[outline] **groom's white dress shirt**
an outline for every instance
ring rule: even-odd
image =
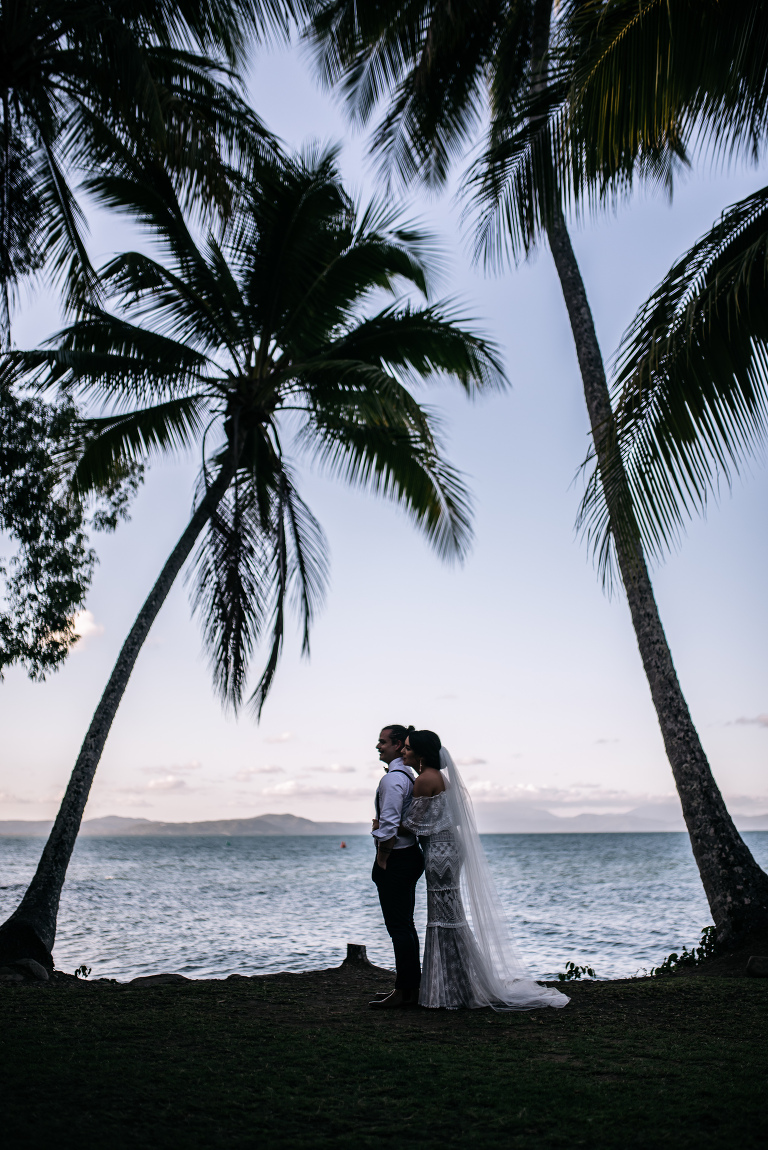
[[[374,839],[384,841],[396,836],[393,848],[395,850],[413,846],[416,842],[416,836],[409,831],[397,833],[399,825],[409,810],[412,800],[414,775],[409,767],[405,766],[402,759],[398,757],[390,763],[387,771],[380,781],[377,791],[377,815],[379,822],[379,827],[371,832]]]

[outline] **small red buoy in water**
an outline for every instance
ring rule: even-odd
[[[347,845],[346,842],[342,841],[340,844],[340,848],[345,850]]]

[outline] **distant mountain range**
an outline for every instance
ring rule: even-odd
[[[560,816],[521,802],[477,803],[476,812],[480,833],[601,833],[684,831],[685,827],[679,803],[647,804],[621,814],[602,814],[586,813],[575,816]],[[318,822],[288,814],[267,814],[251,818],[188,822],[159,822],[115,816],[85,820],[79,833],[84,837],[135,836],[214,836],[237,837],[248,836],[329,835],[342,837],[369,833],[371,823]],[[52,825],[52,821],[0,820],[0,837],[47,837]],[[768,813],[750,816],[733,815],[738,830],[768,830]]]
[[[624,833],[686,831],[679,802],[673,802],[641,805],[625,813],[584,813],[574,816],[553,814],[546,810],[522,803],[500,802],[496,803],[478,803],[475,808],[479,830],[483,833]],[[733,814],[734,821],[739,831],[768,830],[768,813],[750,816]]]
[[[110,816],[85,820],[79,832],[84,837],[131,836],[216,836],[237,837],[243,836],[328,835],[339,836],[369,833],[371,823],[316,822],[289,814],[266,814],[252,818],[189,822],[154,822],[149,820]],[[0,822],[0,836],[47,836],[52,826],[52,821],[35,821],[14,820]]]

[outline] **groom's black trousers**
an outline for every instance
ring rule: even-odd
[[[386,869],[382,869],[375,860],[371,877],[377,888],[386,928],[392,940],[395,958],[396,974],[395,988],[405,990],[419,989],[421,975],[418,937],[414,924],[415,889],[418,881],[424,871],[424,859],[419,846],[414,844],[410,847],[394,850],[389,855]]]

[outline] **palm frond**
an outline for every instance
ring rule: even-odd
[[[133,410],[125,414],[81,420],[74,428],[66,456],[76,464],[72,473],[72,488],[78,496],[100,491],[111,482],[116,474],[122,474],[126,463],[142,462],[158,454],[165,455],[187,449],[202,435],[209,409],[205,396],[187,396],[143,409]]]
[[[294,366],[294,372],[314,381],[328,380],[332,389],[350,373],[349,384],[356,374],[361,384],[365,377],[372,382],[389,374],[399,379],[422,383],[433,377],[454,379],[470,396],[486,390],[500,390],[508,385],[497,347],[490,341],[461,324],[468,321],[449,300],[426,308],[413,308],[409,305],[386,308],[373,317],[363,319],[328,345],[319,356]]]
[[[566,160],[580,159],[580,187],[631,187],[640,160],[658,158],[667,150],[683,155],[687,143],[695,139],[727,157],[737,151],[756,154],[765,143],[768,111],[768,23],[762,6],[743,0],[725,5],[716,0],[589,0],[585,3],[574,0],[569,6],[570,30],[575,48],[571,61],[571,89],[566,120],[573,153]]]
[[[335,252],[328,251],[326,265],[319,268],[316,279],[308,285],[304,297],[294,303],[288,322],[281,324],[278,335],[279,342],[294,344],[299,355],[323,343],[347,321],[351,312],[358,311],[377,290],[399,295],[403,284],[414,287],[426,297],[429,283],[435,273],[434,243],[431,238],[413,225],[398,225],[393,213],[375,220],[375,207],[369,207],[352,236],[342,238]],[[385,230],[388,222],[397,225],[391,230]],[[380,230],[374,226],[377,222],[385,225]]]
[[[308,656],[310,626],[325,597],[328,580],[328,550],[326,538],[318,522],[298,495],[288,471],[284,468],[278,498],[279,523],[275,543],[275,594],[272,613],[271,647],[267,663],[261,677],[249,699],[249,709],[259,720],[276,671],[284,635],[284,618],[286,602],[298,611],[302,625],[302,652]]]
[[[94,310],[88,317],[79,321],[52,338],[53,348],[7,353],[7,369],[17,381],[23,381],[41,390],[57,387],[65,391],[86,391],[99,400],[129,404],[163,396],[173,398],[190,389],[196,392],[206,384],[211,367],[210,360],[196,350],[163,335],[107,313]]]
[[[393,386],[390,403],[382,396],[377,404],[356,401],[356,396],[340,397],[335,405],[327,402],[312,411],[298,438],[298,442],[325,471],[347,483],[395,502],[424,534],[439,556],[445,560],[462,559],[467,552],[471,541],[471,500],[459,473],[442,459],[434,421],[421,406],[416,419],[410,416],[406,404],[399,403]]]
[[[236,480],[211,518],[194,560],[194,586],[192,608],[202,621],[204,643],[208,651],[214,685],[224,704],[238,709],[246,685],[249,661],[266,625],[273,590],[269,524],[262,521],[252,485]]]
[[[106,127],[96,123],[93,128],[93,150],[99,147],[98,157],[105,170],[86,175],[83,185],[100,206],[126,214],[153,235],[163,251],[180,264],[200,262],[200,256],[179,202],[172,178],[163,164],[151,154],[138,155],[130,142],[123,141]]]
[[[304,650],[308,650],[309,627],[327,589],[327,545],[320,526],[297,495],[288,471],[281,464],[267,481],[268,495],[266,506],[263,499],[264,473],[256,477],[240,470],[212,519],[195,558],[193,609],[202,619],[205,644],[209,654],[214,683],[223,702],[237,710],[242,703],[253,655],[260,642],[269,635],[269,651],[266,666],[248,703],[259,716],[274,677],[284,636],[286,606],[297,607],[301,618]]]
[[[142,253],[130,252],[118,256],[101,270],[103,284],[134,318],[151,317],[160,334],[204,355],[217,352],[223,347],[234,365],[243,366],[243,347],[254,334],[243,328],[244,311],[238,285],[213,238],[209,237],[207,249],[195,263],[170,269]]]
[[[5,129],[0,147],[0,348],[8,342],[10,334],[11,305],[15,301],[19,284],[23,278],[40,269],[44,260],[46,216],[41,196],[34,177],[34,152],[27,141],[10,132],[7,125],[2,125]]]
[[[477,4],[448,3],[424,5],[418,42],[406,63],[399,81],[392,91],[389,107],[373,133],[371,149],[379,157],[381,173],[386,177],[395,175],[406,185],[418,180],[436,188],[444,185],[454,160],[464,158],[487,111],[487,84],[489,67],[497,51],[506,5],[495,0]],[[515,7],[529,9],[528,3],[520,3]]]
[[[365,124],[377,105],[398,82],[407,63],[417,51],[426,7],[422,0],[411,0],[405,4],[387,1],[376,5],[361,5],[352,0],[314,0],[308,5],[311,21],[305,32],[315,55],[321,80],[331,88],[341,81],[350,113],[355,120]]]
[[[555,137],[557,122],[551,115],[552,104],[560,103],[560,93],[551,85],[544,93],[537,93],[530,99],[519,100],[517,107],[506,108],[503,115],[496,116],[482,151],[467,173],[462,189],[464,203],[463,220],[474,222],[474,258],[493,268],[501,267],[508,260],[515,262],[530,255],[563,202],[564,187],[559,176],[556,159],[560,143]]]
[[[352,118],[366,123],[380,102],[388,97],[388,106],[373,135],[372,151],[379,156],[382,174],[387,178],[396,175],[406,184],[418,179],[437,186],[445,182],[452,160],[463,155],[483,116],[488,66],[496,49],[508,6],[495,0],[478,3],[384,3],[372,7],[333,2],[314,5],[309,34],[323,80],[329,84],[340,83]],[[521,0],[514,9],[531,8]]]
[[[115,164],[123,166],[126,152],[147,158],[147,150],[139,145],[149,134],[154,139],[153,158],[161,161],[185,210],[206,221],[214,211],[227,216],[241,179],[278,147],[276,140],[238,92],[239,81],[237,75],[221,67],[220,62],[186,52],[164,48],[151,48],[145,52],[148,109],[143,100],[120,107],[118,117],[81,99],[75,106],[64,133],[62,147],[71,162],[87,173],[91,192],[99,197],[102,176],[109,176]]]
[[[706,510],[707,503],[764,446],[768,424],[768,188],[764,188],[728,209],[714,228],[678,261],[640,311],[621,343],[614,392],[619,453],[627,474],[645,551],[659,559],[675,545],[687,519]],[[589,524],[593,538],[603,540],[609,527],[599,486],[590,485],[582,511],[582,521]]]
[[[47,222],[45,233],[45,250],[54,274],[64,281],[66,303],[69,308],[76,309],[86,304],[92,305],[100,301],[101,293],[98,278],[91,264],[82,235],[85,228],[85,218],[64,175],[53,145],[41,136],[39,156],[35,184]]]
[[[337,148],[323,150],[317,149],[286,163],[278,161],[263,165],[249,194],[245,194],[239,214],[225,238],[227,250],[242,283],[248,306],[258,318],[258,327],[279,337],[286,319],[319,283],[329,266],[353,240],[355,213],[353,203],[343,188],[337,162]],[[310,324],[314,319],[311,308],[305,308],[305,323]]]

